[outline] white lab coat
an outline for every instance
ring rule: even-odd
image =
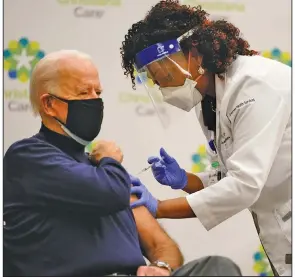
[[[216,142],[217,150],[221,168],[225,175],[219,182],[208,186],[208,174],[199,174],[206,188],[199,192],[187,196],[188,203],[204,227],[209,230],[234,215],[247,208],[256,213],[260,229],[260,238],[267,254],[280,276],[291,275],[291,265],[285,264],[285,254],[291,254],[291,139],[291,68],[278,62],[258,56],[239,56],[228,70],[224,82],[216,76],[216,115],[217,119]],[[196,109],[205,135],[209,134],[203,122],[200,106]]]

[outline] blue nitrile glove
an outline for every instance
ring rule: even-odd
[[[132,209],[141,206],[145,206],[155,218],[158,206],[158,200],[152,196],[152,195],[141,181],[137,178],[131,175],[129,175],[133,186],[131,189],[131,194],[132,194],[136,195],[139,199],[130,205]]]
[[[174,189],[182,189],[186,186],[188,181],[187,176],[187,175],[184,169],[182,169],[174,158],[168,155],[164,148],[160,148],[160,154],[161,158],[153,156],[148,158],[148,163],[152,165],[152,171],[155,178],[160,184],[167,185]]]

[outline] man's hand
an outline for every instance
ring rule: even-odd
[[[102,158],[107,157],[112,158],[121,163],[122,163],[123,159],[123,154],[121,150],[116,144],[115,142],[109,141],[105,141],[101,140],[101,141],[96,142],[94,147],[90,155],[91,160],[92,160],[95,162],[99,162]]]
[[[137,271],[137,276],[170,276],[171,274],[168,269],[158,267],[154,266],[140,266]]]

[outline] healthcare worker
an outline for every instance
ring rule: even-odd
[[[134,66],[142,82],[149,81],[146,87],[151,97],[157,88],[166,102],[185,111],[196,109],[200,124],[208,140],[209,154],[212,160],[212,167],[210,171],[196,175],[188,173],[162,148],[159,157],[150,157],[147,161],[151,164],[154,176],[159,183],[176,190],[181,189],[189,193],[187,197],[159,201],[151,195],[145,186],[137,179],[133,179],[132,192],[137,194],[140,199],[131,206],[145,205],[157,218],[182,218],[197,217],[208,231],[212,228],[245,209],[250,208],[262,243],[271,262],[274,273],[281,276],[291,275],[291,68],[281,63],[259,56],[256,51],[250,50],[249,45],[241,36],[239,30],[233,25],[225,20],[213,21],[208,20],[206,12],[199,7],[190,7],[171,0],[160,2],[151,9],[143,20],[133,24],[125,38],[121,49],[122,65],[125,70],[125,75],[129,75],[135,88]]]

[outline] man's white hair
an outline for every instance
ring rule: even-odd
[[[58,83],[59,71],[61,68],[61,61],[66,61],[66,60],[75,58],[92,61],[91,57],[84,53],[80,52],[76,50],[59,50],[61,51],[54,52],[47,55],[37,63],[32,72],[30,80],[30,100],[31,106],[35,115],[38,115],[40,111],[40,95],[43,93],[49,93],[54,95],[58,95],[59,90],[58,89],[59,81]]]

